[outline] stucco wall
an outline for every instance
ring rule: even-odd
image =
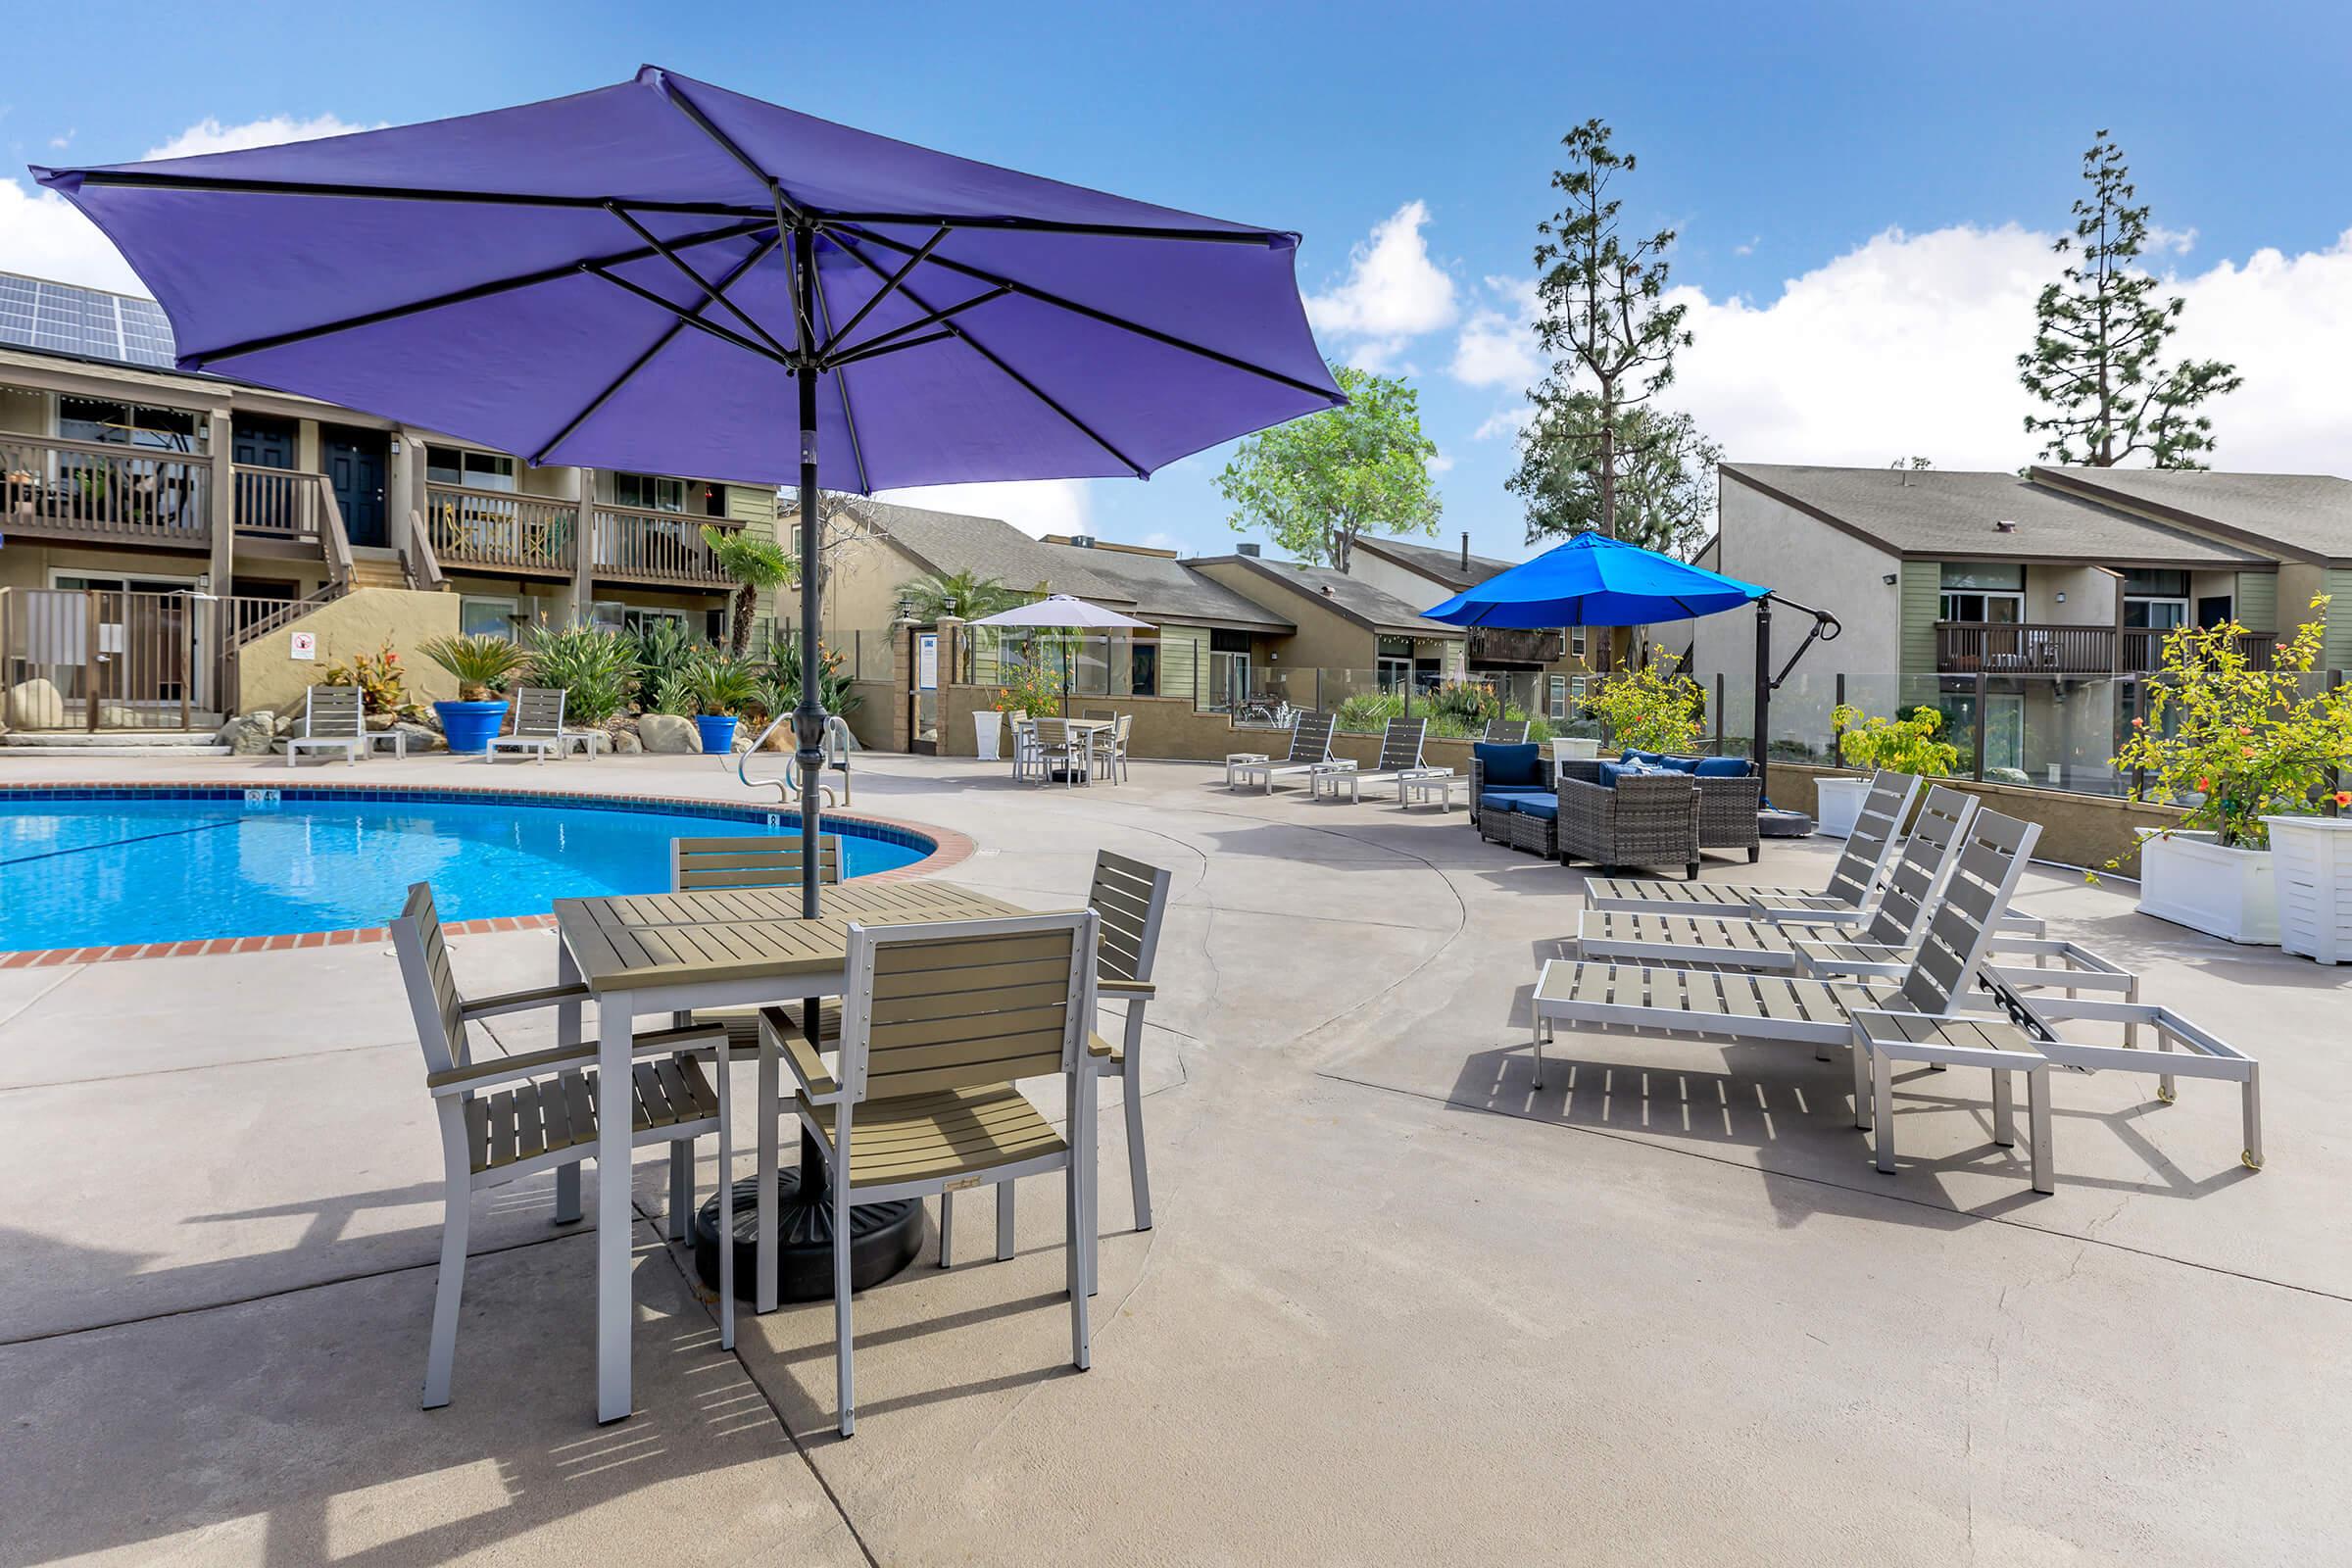
[[[422,642],[459,631],[459,595],[369,588],[357,590],[246,646],[238,655],[238,711],[283,710],[300,704],[307,687],[319,682],[327,669],[359,653],[375,653],[387,640],[400,655],[412,699],[420,702],[457,699],[457,683],[416,650]],[[296,661],[291,657],[292,633],[311,632],[317,640],[315,661]]]
[[[1937,780],[1977,796],[1986,808],[2043,826],[2034,857],[2039,859],[2093,869],[2101,874],[2130,875],[2136,862],[2128,858],[2117,874],[2105,871],[2107,861],[2136,848],[2136,829],[2176,824],[2185,813],[2179,808],[2108,797],[2075,794],[1961,779]],[[1775,761],[1770,770],[1770,794],[1777,805],[1817,812],[1813,780],[1834,770]]]
[[[2116,624],[2121,580],[2113,571],[2090,565],[2074,566],[2033,564],[2025,571],[2025,620],[2068,625],[2112,626]],[[2065,603],[2058,602],[2058,595],[2065,594]]]

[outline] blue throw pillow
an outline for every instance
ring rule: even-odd
[[[1484,785],[1491,789],[1505,789],[1541,786],[1540,758],[1542,749],[1534,743],[1512,745],[1481,742],[1474,744],[1474,754],[1481,765]]]
[[[1602,761],[1599,765],[1599,782],[1603,787],[1615,788],[1621,778],[1642,776],[1655,773],[1659,770],[1636,759],[1615,762]]]
[[[1702,760],[1694,757],[1675,756],[1661,756],[1657,760],[1661,770],[1691,774],[1697,773]]]
[[[1746,759],[1734,757],[1713,757],[1699,760],[1696,768],[1696,776],[1702,778],[1719,777],[1741,778],[1751,776],[1753,769]]]
[[[1653,768],[1659,766],[1665,760],[1661,754],[1628,748],[1622,754],[1620,761],[1626,763],[1642,763]]]

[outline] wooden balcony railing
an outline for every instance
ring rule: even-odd
[[[722,570],[701,534],[705,524],[731,533],[742,525],[727,520],[599,504],[594,509],[592,570],[597,578],[720,586],[731,586],[733,579]]]
[[[1468,630],[1466,656],[1474,662],[1545,664],[1563,658],[1564,638],[1560,631],[1472,627]]]
[[[329,494],[323,474],[291,469],[233,464],[231,471],[235,525],[239,534],[318,543],[321,532],[321,498]]]
[[[2161,668],[2161,646],[2170,630],[2036,623],[1942,622],[1936,623],[1937,673],[2038,676],[2137,674]],[[2247,634],[2239,640],[2255,667],[2270,667],[2277,640],[2272,634]]]
[[[460,486],[428,485],[425,518],[431,551],[443,567],[485,567],[531,574],[569,576],[574,569],[580,512],[577,503]]]
[[[145,544],[196,549],[209,545],[212,460],[200,455],[13,433],[0,435],[0,533],[82,539],[106,543]]]

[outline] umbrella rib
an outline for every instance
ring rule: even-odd
[[[656,250],[703,292],[709,302],[721,306],[759,339],[779,354],[788,352],[762,325],[733,301],[719,292],[698,271],[633,217],[617,202],[608,202],[607,209]]]
[[[191,176],[162,171],[128,170],[69,171],[85,186],[163,189],[225,194],[270,195],[594,211],[605,204],[607,197],[437,188],[251,179],[222,176]],[[763,208],[749,204],[648,199],[631,202],[642,211],[725,218],[766,216]]]
[[[853,460],[858,470],[860,494],[871,494],[871,485],[853,410],[846,378],[837,365],[833,369],[837,396],[840,403]],[[820,272],[813,280],[815,284],[811,291],[814,296],[816,309],[829,338],[833,337],[829,302],[825,296]],[[817,373],[812,370],[805,369],[796,373]]]
[[[761,182],[775,205],[788,211],[795,220],[807,221],[809,216],[784,189],[780,182],[713,122],[675,83],[667,72],[661,72],[660,89],[663,97],[749,172]]]
[[[582,263],[578,270],[599,278],[671,314],[682,324],[693,327],[746,352],[790,368],[792,364],[792,356],[773,351],[761,344],[700,317],[652,290],[594,265]]]
[[[990,284],[1004,287],[1028,299],[1071,313],[1256,376],[1301,391],[1334,405],[1346,401],[1328,389],[1116,315],[1021,282],[1006,276],[934,254],[928,261],[930,266]],[[835,238],[844,232],[904,255],[915,248],[886,235],[853,225],[842,225]],[[844,249],[856,254],[858,248],[844,245]]]
[[[1034,232],[1079,236],[1129,238],[1249,245],[1264,247],[1298,243],[1298,235],[1287,231],[1236,229],[1203,230],[1171,225],[1095,223],[1012,216],[954,215],[892,212],[869,212],[811,209],[821,221],[850,224],[928,224],[954,229]]]
[[[827,339],[820,352],[828,357],[840,348],[841,342],[862,322],[868,315],[899,289],[912,270],[947,237],[949,230],[941,226],[915,253],[907,258],[885,281],[882,287],[869,297],[836,332],[828,332]]]
[[[906,338],[861,347],[858,350],[826,362],[824,368],[834,369],[910,349],[952,339],[958,335],[953,330],[944,328],[938,331],[911,338]]]
[[[547,456],[566,440],[670,343],[684,327],[683,320],[672,320],[644,352],[608,384],[554,436],[529,457],[528,462],[533,467],[543,464]],[[781,243],[782,235],[770,234],[718,282],[720,295],[745,275]]]
[[[1124,466],[1139,478],[1149,478],[1149,472],[1048,393],[976,339],[960,324],[951,321],[944,326],[946,332],[961,341],[990,364]],[[854,245],[844,245],[842,249],[877,275],[885,275],[879,264]],[[910,287],[902,285],[902,290],[911,302],[927,313],[934,309]]]
[[[497,295],[575,275],[583,265],[617,266],[648,259],[654,252],[641,248],[589,259],[588,263],[568,262],[510,278],[477,284],[407,304],[389,307],[334,321],[253,339],[180,357],[183,367],[200,369],[212,362],[256,353]],[[772,219],[765,218],[702,232],[671,243],[679,249],[742,237],[772,225]]]
[[[964,312],[1009,294],[1009,289],[999,287],[937,311],[928,313],[918,318],[877,334],[846,350],[832,363],[851,363],[887,350],[896,340],[927,327],[938,325]]]

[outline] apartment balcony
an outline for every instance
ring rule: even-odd
[[[66,439],[0,433],[0,535],[65,539],[97,544],[202,551],[211,545],[212,460],[204,456]]]
[[[670,586],[726,588],[733,585],[702,537],[705,524],[731,533],[740,523],[601,503],[587,503],[466,487],[434,485],[427,487],[426,526],[435,557],[444,569],[494,571],[503,575],[569,579],[577,574],[582,534],[589,540],[588,575],[594,580]]]
[[[1937,673],[2010,676],[2107,676],[2145,673],[2162,667],[2162,644],[2168,630],[2045,623],[1941,622],[1936,623]],[[2270,634],[2245,634],[2238,642],[2255,667],[2270,667],[2277,640]]]
[[[1487,627],[1470,627],[1467,634],[1466,654],[1470,663],[1548,664],[1564,657],[1564,635],[1558,630],[1532,630]]]

